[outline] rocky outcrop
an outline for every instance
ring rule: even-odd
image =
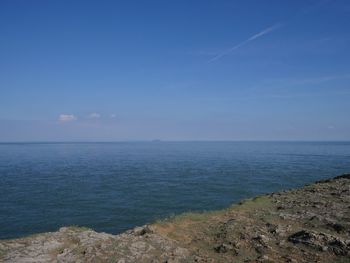
[[[261,196],[243,201],[225,210],[202,213],[188,213],[164,220],[153,224],[135,228],[118,235],[99,233],[87,228],[71,227],[65,227],[56,232],[39,234],[23,238],[0,241],[0,262],[117,262],[121,263],[134,262],[340,262],[350,262],[350,175],[346,174],[332,179],[322,181],[297,189]]]
[[[114,235],[103,233],[98,233],[89,229],[73,227],[63,227],[59,231],[51,233],[40,234],[20,239],[8,240],[0,243],[1,258],[0,262],[116,262],[120,263],[127,262],[165,262],[174,258],[178,260],[187,258],[189,255],[188,251],[180,246],[177,242],[155,233],[152,233],[149,226],[135,228],[135,229],[119,235]]]
[[[317,233],[310,231],[302,230],[298,232],[291,235],[288,240],[294,243],[300,243],[311,247],[316,249],[320,251],[330,251],[336,255],[347,256],[350,251],[350,239],[346,240],[340,237],[337,237],[323,233]]]

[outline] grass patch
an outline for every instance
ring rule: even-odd
[[[238,211],[242,210],[246,210],[262,208],[268,207],[272,205],[272,203],[270,198],[268,195],[264,195],[262,196],[257,196],[257,197],[244,200],[237,204],[232,206],[231,208],[231,212],[233,210],[238,210]]]
[[[234,204],[227,208],[222,209],[218,210],[199,212],[187,212],[177,215],[172,215],[166,218],[156,220],[153,224],[163,226],[170,223],[180,223],[184,221],[199,222],[205,222],[211,219],[212,217],[224,215],[235,210],[238,211],[242,211],[255,209],[268,207],[272,205],[271,198],[267,195],[263,195],[254,198],[246,199],[237,204]]]
[[[210,217],[209,212],[205,212],[201,213],[197,212],[186,212],[188,213],[184,213],[173,218],[175,219],[172,219],[176,222],[177,221],[188,220],[197,222],[202,221],[206,221]]]
[[[201,222],[205,222],[209,219],[212,214],[212,212],[187,212],[177,215],[172,215],[166,218],[157,220],[153,223],[154,225],[165,226],[169,224],[173,224],[177,225],[182,223],[183,222],[197,222],[197,223]]]
[[[166,218],[157,220],[152,224],[159,225],[164,225],[170,223],[175,223],[173,224],[184,222],[182,221],[201,222],[205,222],[211,219],[212,217],[222,215],[230,211],[231,207],[228,208],[220,210],[207,211],[199,212],[187,212],[177,215],[172,215]]]
[[[4,257],[7,253],[7,251],[0,249],[0,258]]]
[[[87,227],[74,225],[70,225],[72,226],[68,226],[67,228],[72,231],[78,232],[82,232],[92,230],[92,229]]]

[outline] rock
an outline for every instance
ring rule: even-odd
[[[214,250],[218,253],[225,253],[229,251],[231,251],[235,248],[230,244],[223,243],[223,244],[216,245],[214,248]]]
[[[272,263],[273,262],[267,255],[263,255],[258,258],[258,262],[265,263]]]
[[[305,230],[302,230],[296,233],[295,233],[288,238],[288,240],[294,243],[312,244],[316,239],[316,235],[310,232]]]
[[[145,225],[147,226],[137,227],[136,226],[133,230],[134,235],[138,236],[142,236],[146,234],[147,233],[152,233],[152,231],[149,226]]]
[[[288,240],[294,243],[300,243],[319,250],[322,251],[332,251],[335,255],[339,255],[344,256],[349,254],[349,247],[345,240],[336,237],[322,233],[317,233],[309,231],[303,230],[289,236]]]
[[[266,247],[268,246],[268,243],[270,239],[266,236],[262,234],[260,234],[253,239],[257,241],[263,246]]]
[[[299,262],[295,259],[288,256],[286,259],[286,262],[289,263],[297,263]]]
[[[263,254],[265,251],[265,247],[263,245],[259,244],[258,244],[254,246],[255,250],[258,254]]]
[[[340,233],[345,231],[346,229],[347,228],[343,225],[339,223],[328,223],[327,226],[333,229],[337,232]]]
[[[333,251],[334,254],[338,255],[345,256],[349,254],[349,245],[348,245],[343,241],[338,239],[334,239],[328,242],[329,250]]]

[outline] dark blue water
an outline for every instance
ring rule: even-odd
[[[117,233],[135,226],[174,214],[186,211],[199,211],[223,208],[241,199],[268,192],[300,186],[313,181],[338,175],[350,171],[350,142],[153,142],[131,142],[129,143],[106,143],[0,144],[0,238],[11,238],[46,231],[53,231],[61,226],[76,225],[91,227],[96,230]]]

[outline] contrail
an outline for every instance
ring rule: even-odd
[[[220,53],[208,61],[208,62],[212,62],[217,60],[228,54],[237,49],[247,44],[252,41],[257,39],[267,34],[276,30],[282,26],[282,24],[278,23],[274,25],[265,29],[258,33],[254,35],[242,42]]]

